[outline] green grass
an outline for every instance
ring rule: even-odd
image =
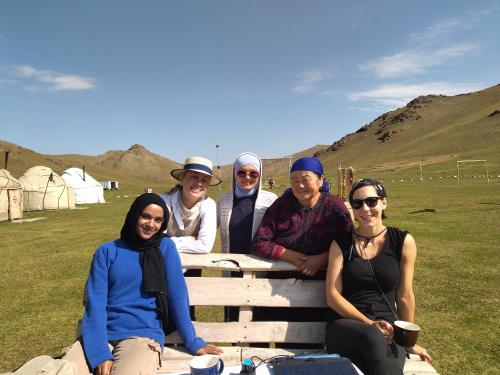
[[[429,349],[435,360],[434,364],[440,374],[499,374],[497,338],[500,334],[497,323],[499,299],[500,227],[498,222],[500,215],[500,179],[495,179],[489,185],[483,180],[470,179],[459,185],[455,181],[434,179],[423,183],[402,182],[387,175],[385,184],[389,194],[388,224],[409,230],[416,238],[418,249],[415,282],[417,305],[416,321],[422,328],[420,343]],[[76,324],[82,313],[82,291],[94,250],[102,242],[116,238],[132,200],[144,189],[125,186],[125,190],[106,192],[107,204],[83,206],[85,209],[25,213],[25,218],[42,217],[46,219],[30,223],[15,224],[8,222],[0,223],[1,246],[0,251],[0,318],[0,372],[11,371],[31,358],[42,354],[57,355],[74,340]],[[221,320],[221,312],[204,309],[198,311],[199,320]],[[217,187],[211,189],[211,195],[215,198],[221,193]],[[430,207],[436,212],[426,212]],[[163,190],[153,186],[156,192]]]

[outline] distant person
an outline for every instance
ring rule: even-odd
[[[290,174],[291,191],[285,193],[280,197],[268,208],[254,237],[250,249],[253,254],[267,258],[285,260],[297,266],[297,271],[289,273],[279,273],[281,278],[316,279],[325,279],[325,269],[328,262],[328,251],[332,241],[350,235],[352,228],[352,222],[349,212],[341,199],[326,192],[321,191],[323,184],[323,167],[319,159],[311,157],[304,157],[295,161],[291,167]],[[324,309],[316,310],[313,316],[311,309],[267,308],[260,310],[257,314],[259,320],[279,320],[276,314],[283,314],[284,320],[295,321],[324,320]],[[288,315],[293,313],[293,319]]]
[[[250,243],[262,219],[266,210],[277,198],[276,194],[262,189],[262,163],[258,156],[248,151],[237,156],[233,165],[232,184],[232,192],[224,193],[220,198],[217,205],[217,217],[220,228],[222,252],[231,253],[248,254],[250,251]],[[238,320],[238,315],[239,307],[227,308],[225,314],[227,320],[233,321]]]
[[[82,322],[82,335],[69,349],[63,359],[77,363],[79,375],[94,373],[100,375],[117,374],[154,374],[160,366],[160,359],[163,348],[169,313],[181,336],[187,350],[196,355],[221,353],[220,348],[208,344],[196,335],[189,314],[188,294],[178,253],[172,240],[164,235],[169,216],[168,210],[164,202],[158,195],[151,193],[144,193],[134,200],[126,217],[119,239],[103,244],[96,250],[92,262],[87,284],[87,303]]]
[[[326,333],[326,346],[328,353],[337,353],[352,360],[364,374],[403,374],[406,350],[393,342],[393,328],[391,324],[396,320],[414,321],[415,301],[412,284],[416,254],[416,245],[414,239],[408,232],[392,227],[388,227],[383,224],[384,212],[387,206],[386,191],[378,181],[370,179],[361,179],[353,183],[349,196],[349,201],[359,225],[350,237],[334,240],[330,247],[326,289],[327,302],[330,308]],[[416,345],[408,351],[420,356],[423,361],[432,362],[431,357],[423,347]]]
[[[216,206],[215,201],[207,196],[208,187],[217,185],[222,181],[213,175],[213,163],[206,158],[191,156],[186,159],[183,168],[171,170],[171,175],[181,182],[168,192],[161,195],[167,205],[170,215],[166,233],[174,242],[178,251],[182,253],[196,253],[201,254],[208,253],[212,250],[216,236],[217,226]],[[185,277],[200,277],[202,272],[198,268],[185,272]],[[193,321],[195,309],[191,308]]]
[[[268,182],[270,189],[273,189],[274,187],[274,181],[271,177],[268,181]]]

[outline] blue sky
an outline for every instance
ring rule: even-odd
[[[220,144],[219,161],[229,164],[239,152],[252,151],[267,158],[284,156],[320,144],[329,144],[368,123],[381,114],[401,106],[419,95],[438,94],[453,95],[482,89],[500,83],[500,4],[496,1],[321,1],[268,0],[226,1],[128,1],[50,1],[0,0],[0,138],[43,153],[55,154],[70,153],[97,155],[110,150],[124,150],[137,143],[163,156],[179,161],[190,155],[206,156],[216,162],[216,145]]]

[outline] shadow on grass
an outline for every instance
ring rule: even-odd
[[[430,208],[425,208],[425,209],[409,212],[408,213],[408,214],[425,213],[435,213],[437,212],[436,209]]]

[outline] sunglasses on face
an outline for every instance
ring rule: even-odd
[[[248,172],[243,170],[238,170],[237,172],[237,176],[241,178],[246,178],[244,177],[248,176],[252,179],[257,179],[260,175],[261,174],[257,171],[252,171]]]
[[[162,217],[155,217],[147,213],[144,213],[144,212],[140,214],[140,218],[144,220],[144,221],[148,221],[153,220],[155,223],[160,224],[163,222],[164,218]]]
[[[383,198],[376,196],[378,197],[370,197],[363,199],[353,199],[351,203],[351,207],[354,209],[360,209],[365,203],[368,207],[372,208],[374,207],[378,204],[378,200],[380,200]]]

